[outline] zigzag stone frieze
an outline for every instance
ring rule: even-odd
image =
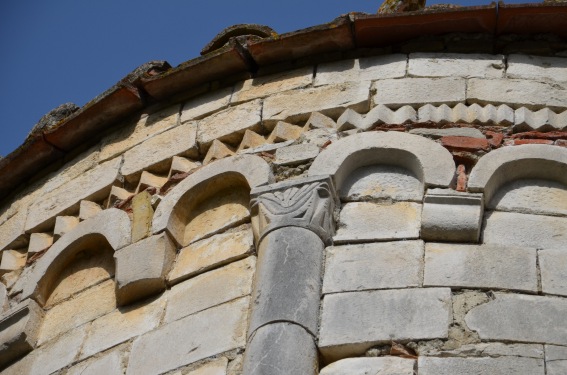
[[[510,125],[514,124],[514,110],[506,105],[495,106],[491,105],[481,106],[477,104],[473,104],[469,106],[459,103],[452,108],[444,104],[439,106],[435,106],[428,104],[421,107],[418,111],[418,118],[419,122],[434,122],[442,124],[449,123],[461,122],[477,124],[491,124]]]
[[[530,130],[567,130],[567,111],[556,113],[548,108],[544,108],[537,111],[532,111],[527,108],[523,107],[515,110],[515,119],[513,128],[514,132]]]
[[[362,115],[351,109],[346,109],[337,121],[337,130],[346,130],[356,128],[363,130],[369,130],[373,125],[384,124],[402,124],[408,122],[413,122],[417,120],[417,114],[414,108],[407,105],[395,110],[393,110],[384,105],[377,105],[365,115]]]

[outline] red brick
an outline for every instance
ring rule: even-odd
[[[460,164],[457,169],[457,182],[456,189],[457,191],[462,192],[466,191],[467,178],[465,166],[462,164]]]
[[[518,133],[513,135],[512,138],[519,139],[529,138],[532,139],[548,139],[552,140],[563,139],[567,139],[567,132],[563,131],[540,132],[536,131],[530,131],[528,132]]]
[[[471,151],[476,150],[480,150],[489,151],[489,145],[486,139],[458,136],[446,136],[441,138],[441,142],[443,146],[450,149],[461,150],[467,150]]]
[[[515,145],[532,144],[552,144],[555,142],[551,140],[541,139],[517,139],[513,141]]]
[[[488,139],[488,143],[493,147],[497,148],[498,147],[502,144],[504,138],[504,134],[496,132],[490,131],[486,131],[485,134],[486,135]]]

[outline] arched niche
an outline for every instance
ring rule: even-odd
[[[391,168],[381,172],[404,174],[406,170],[421,183],[421,196],[425,187],[449,187],[455,172],[455,166],[451,155],[445,148],[433,141],[423,137],[411,134],[392,132],[370,132],[353,135],[333,143],[318,156],[309,170],[309,176],[324,175],[331,175],[341,196],[345,196],[345,191],[352,182],[348,178],[353,174],[366,174],[375,172],[380,173],[378,168]]]
[[[536,180],[548,181],[539,183],[557,187],[567,186],[567,149],[555,146],[545,145],[520,145],[522,146],[505,147],[487,154],[481,158],[471,172],[468,184],[469,192],[484,192],[484,201],[488,208],[494,208],[502,198],[499,194],[494,202],[493,199],[501,188],[508,190],[514,189],[514,182],[520,189],[522,184],[515,181],[524,180],[524,184],[537,184]]]
[[[131,225],[128,215],[123,211],[112,208],[101,212],[96,216],[82,222],[71,231],[62,236],[46,253],[42,258],[38,260],[23,289],[22,299],[32,298],[42,305],[46,304],[54,290],[64,282],[66,277],[77,273],[92,263],[90,259],[94,257],[108,257],[111,253],[131,243]],[[83,286],[87,287],[90,280],[80,280],[82,276],[77,276],[74,281],[77,284],[70,288],[78,291]],[[113,264],[103,266],[109,272],[113,272]],[[58,300],[65,296],[56,296]]]
[[[185,246],[243,221],[245,217],[249,220],[249,209],[250,189],[273,182],[273,176],[270,167],[262,158],[250,154],[223,159],[210,164],[193,173],[171,190],[158,207],[155,213],[152,225],[152,230],[154,234],[167,230],[171,236],[180,246]]]

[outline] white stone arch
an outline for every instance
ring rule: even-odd
[[[36,263],[23,288],[22,299],[33,298],[43,305],[47,300],[51,283],[65,263],[87,244],[93,241],[104,240],[115,252],[131,243],[131,224],[128,215],[122,210],[112,208],[101,212],[94,217],[81,222],[71,231],[63,235]]]
[[[555,181],[567,186],[567,149],[555,146],[534,144],[500,148],[487,154],[480,159],[471,172],[468,184],[468,190],[472,192],[483,192],[485,204],[489,203],[496,192],[505,184],[520,179],[541,179]]]
[[[394,132],[367,132],[350,136],[333,143],[316,158],[309,170],[309,176],[324,175],[331,175],[339,192],[343,183],[348,176],[358,168],[375,164],[383,164],[397,166],[407,169],[415,174],[420,180],[425,188],[432,187],[448,187],[454,177],[455,167],[451,154],[439,144],[429,139],[417,135]]]
[[[152,225],[152,232],[156,234],[166,230],[177,243],[183,246],[187,245],[185,238],[185,228],[187,224],[188,210],[206,195],[227,186],[237,186],[244,187],[249,190],[256,187],[272,183],[274,179],[270,166],[262,158],[252,155],[242,155],[233,157],[222,159],[203,167],[189,176],[172,189],[162,201],[155,212]]]

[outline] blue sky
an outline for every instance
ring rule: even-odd
[[[327,22],[342,14],[352,11],[375,13],[382,0],[289,0],[281,1],[259,0],[211,0],[207,1],[191,0],[130,1],[124,0],[0,0],[0,71],[3,77],[0,86],[0,155],[7,155],[20,145],[35,123],[47,112],[65,102],[73,102],[81,106],[110,87],[139,65],[151,60],[166,60],[173,66],[198,56],[201,49],[223,28],[237,23],[257,23],[270,26],[278,32],[283,33]],[[428,4],[447,2],[469,5],[489,4],[467,0],[449,1],[429,0]],[[525,2],[516,0],[506,2]]]

